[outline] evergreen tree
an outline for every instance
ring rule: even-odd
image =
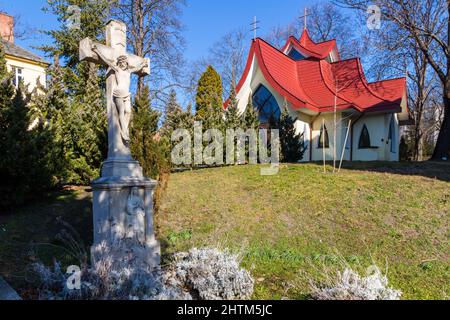
[[[70,163],[69,182],[77,182],[88,183],[94,178],[98,177],[100,174],[99,170],[102,163],[107,157],[107,114],[105,97],[100,87],[97,67],[93,64],[89,64],[89,71],[86,86],[86,91],[84,95],[75,97],[74,102],[69,110],[68,116],[70,129],[67,133],[70,137],[66,150],[70,155],[69,159]]]
[[[296,163],[303,159],[305,148],[303,134],[297,134],[295,126],[295,121],[290,115],[287,108],[285,108],[278,123],[278,127],[280,131],[281,155],[281,161],[288,163]]]
[[[148,86],[144,86],[142,93],[136,97],[134,103],[133,118],[131,128],[131,149],[133,157],[142,165],[144,171],[144,175],[152,178],[158,180],[158,186],[154,196],[155,206],[155,210],[159,209],[162,194],[167,186],[168,180],[170,173],[170,165],[169,158],[170,150],[168,140],[160,136],[158,129],[158,125],[160,117],[160,113],[151,108],[151,102],[149,98],[150,92]]]
[[[243,118],[244,118],[239,112],[238,107],[238,103],[236,91],[236,87],[234,81],[233,81],[230,87],[230,93],[229,102],[226,111],[226,128],[229,129],[236,129],[240,128],[244,129],[242,125],[244,121]]]
[[[162,136],[158,129],[158,125],[161,114],[150,107],[149,88],[145,86],[141,95],[137,96],[134,103],[133,117],[131,129],[132,135],[131,148],[134,158],[140,162],[144,169],[145,175],[158,180],[159,174],[168,170],[169,164],[168,159],[169,149],[167,145],[167,140]]]
[[[79,62],[79,44],[81,40],[87,37],[100,42],[104,41],[104,28],[111,16],[113,1],[109,0],[47,0],[47,6],[42,10],[57,17],[61,27],[57,29],[43,32],[53,39],[53,44],[39,47],[51,57],[60,56],[66,63],[63,69],[64,73],[64,79],[70,95],[83,95],[89,75],[89,64],[86,62]],[[75,16],[79,13],[68,9],[72,6],[76,6],[80,8],[79,17]],[[72,24],[79,18],[80,27]]]
[[[249,129],[258,130],[260,125],[258,114],[253,105],[253,103],[252,96],[250,95],[244,116],[244,122],[247,129]]]
[[[6,114],[7,110],[11,107],[11,98],[14,94],[14,87],[12,81],[12,75],[7,71],[5,55],[3,46],[0,41],[0,102],[0,147],[4,146],[5,134],[7,129]],[[2,155],[6,154],[4,149],[0,150]]]
[[[91,180],[98,177],[101,164],[106,157],[107,147],[106,101],[104,92],[105,84],[105,69],[100,70],[94,65],[87,62],[79,62],[79,42],[87,37],[99,42],[104,41],[104,27],[110,17],[112,2],[108,0],[93,1],[89,0],[48,0],[44,11],[51,13],[57,17],[61,26],[57,29],[45,32],[53,39],[53,44],[41,47],[48,55],[61,58],[65,66],[58,66],[58,75],[62,80],[64,91],[59,88],[54,92],[64,93],[65,99],[55,96],[56,106],[52,107],[52,101],[47,106],[49,110],[58,108],[58,101],[65,100],[64,107],[57,116],[65,120],[60,124],[62,129],[60,138],[64,145],[64,151],[68,164],[65,177],[69,183],[87,183]],[[74,13],[67,9],[74,4],[80,8],[80,21],[81,29],[68,23],[74,18]],[[46,117],[52,119],[54,111]],[[53,122],[56,126],[59,121],[54,118]]]
[[[208,117],[209,113],[216,114],[223,109],[223,104],[222,97],[223,91],[221,77],[217,72],[212,66],[208,66],[205,72],[203,73],[198,82],[196,97],[196,115],[198,120],[204,120]]]
[[[181,116],[182,110],[177,100],[177,96],[176,91],[172,90],[169,95],[169,99],[165,108],[165,117],[163,127],[163,135],[169,138],[169,141],[173,131],[180,128],[181,122]]]
[[[51,85],[49,88],[39,85],[32,96],[30,104],[32,123],[38,126],[37,130],[46,130],[48,134],[52,136],[51,147],[47,151],[48,165],[51,166],[51,170],[54,174],[54,180],[59,183],[67,181],[66,177],[68,166],[68,161],[66,156],[65,139],[67,132],[66,123],[70,123],[65,113],[69,105],[66,97],[61,68],[57,62],[48,71]]]
[[[16,90],[12,84],[12,78],[4,68],[4,56],[0,52],[0,77],[2,84],[0,91],[0,117],[1,121],[0,148],[2,155],[0,162],[0,175],[2,179],[0,183],[0,207],[6,207],[23,204],[27,199],[36,198],[56,184],[54,168],[55,162],[50,151],[53,146],[53,136],[51,131],[44,127],[43,122],[31,129],[30,111],[25,98],[23,82],[19,84]]]

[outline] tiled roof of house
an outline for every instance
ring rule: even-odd
[[[401,104],[406,94],[406,79],[404,78],[382,81],[374,83],[368,83],[364,74],[359,57],[352,59],[331,63],[326,60],[332,50],[337,50],[335,41],[330,41],[318,44],[313,43],[306,30],[299,41],[292,39],[288,41],[296,41],[294,45],[301,45],[305,51],[314,53],[308,58],[297,61],[285,54],[284,50],[279,50],[259,38],[253,41],[244,74],[237,87],[237,92],[239,92],[249,74],[254,56],[265,78],[276,91],[290,102],[294,110],[305,108],[318,112],[329,112],[334,110],[335,102],[337,100],[337,110],[355,109],[360,112],[376,112],[381,111],[402,112]]]
[[[46,60],[31,52],[17,45],[7,41],[1,40],[1,43],[4,47],[6,55],[7,54],[12,56],[29,60],[36,62],[45,64],[49,65],[49,64]]]

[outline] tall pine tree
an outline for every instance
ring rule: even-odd
[[[303,134],[297,134],[296,130],[295,125],[296,120],[291,117],[287,108],[283,112],[279,121],[276,127],[278,127],[280,131],[281,155],[281,161],[288,163],[296,163],[303,159],[305,148],[304,139]]]
[[[202,121],[206,120],[206,118],[212,114],[216,114],[217,112],[222,110],[223,106],[222,93],[223,95],[222,81],[220,76],[217,72],[212,66],[208,66],[205,72],[201,76],[198,82],[196,97],[196,114],[197,120]]]
[[[159,209],[162,194],[166,188],[170,174],[169,149],[169,145],[167,140],[160,136],[158,129],[158,125],[161,114],[151,108],[150,93],[148,86],[144,86],[142,93],[137,96],[134,102],[133,118],[131,128],[131,149],[133,157],[141,164],[144,170],[144,175],[152,178],[158,180],[158,186],[154,196],[155,206],[155,210]]]
[[[45,32],[53,39],[53,44],[40,47],[50,56],[60,57],[65,65],[60,67],[60,71],[64,85],[67,104],[62,112],[64,116],[63,132],[64,150],[69,163],[66,176],[68,183],[87,183],[91,180],[98,177],[101,164],[105,158],[107,150],[106,125],[106,106],[104,90],[105,86],[105,70],[100,70],[95,66],[86,62],[79,62],[79,42],[87,36],[98,42],[104,42],[104,27],[111,15],[112,2],[108,0],[93,1],[89,0],[47,0],[47,6],[44,10],[56,16],[60,24],[58,29]],[[68,7],[75,5],[81,9],[79,18],[80,28],[69,23],[78,18]]]
[[[23,83],[19,83],[17,89],[13,85],[11,74],[7,71],[3,48],[0,43],[0,151],[2,155],[0,159],[0,174],[2,178],[0,182],[0,208],[23,204],[29,199],[37,197],[54,186],[56,182],[55,175],[55,162],[50,151],[53,146],[53,133],[46,128],[42,122],[32,128],[30,118],[30,109],[25,98],[25,89]]]
[[[226,128],[229,129],[236,129],[240,128],[244,129],[242,125],[244,123],[244,119],[243,115],[241,115],[238,109],[238,103],[236,91],[236,86],[234,81],[232,81],[232,83],[230,87],[230,95],[227,108],[226,109]]]

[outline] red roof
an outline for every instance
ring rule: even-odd
[[[253,41],[245,70],[242,78],[237,87],[237,93],[241,89],[248,75],[255,56],[259,66],[265,78],[276,91],[290,102],[294,110],[305,108],[318,112],[326,112],[333,111],[336,98],[338,110],[355,109],[360,112],[369,112],[384,111],[401,112],[401,103],[406,92],[406,78],[382,81],[374,83],[367,83],[359,58],[352,59],[330,63],[324,59],[336,48],[335,40],[317,44],[312,41],[306,31],[298,42],[292,36],[282,52],[259,38]],[[303,50],[311,53],[311,57],[298,61],[293,60],[283,52],[289,44],[301,45]]]
[[[285,45],[281,51],[285,52],[285,51],[290,45],[311,56],[320,59],[326,59],[335,48],[337,55],[338,53],[336,40],[332,40],[319,43],[315,43],[311,38],[307,30],[305,30],[299,40],[292,36],[290,37]]]

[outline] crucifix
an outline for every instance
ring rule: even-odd
[[[129,126],[132,112],[130,86],[132,73],[142,76],[149,75],[149,59],[136,56],[127,52],[126,24],[113,20],[106,25],[106,45],[94,42],[89,37],[80,42],[80,60],[107,67],[106,95],[107,99],[108,137],[108,158],[102,166],[102,174],[100,178],[92,182],[93,198],[94,242],[91,252],[92,262],[105,258],[103,250],[98,250],[105,245],[110,248],[115,248],[110,259],[117,263],[127,265],[133,261],[138,261],[146,266],[157,267],[160,263],[160,246],[155,236],[153,224],[153,194],[158,182],[144,177],[142,168],[138,161],[133,160],[130,149]]]
[[[308,9],[305,7],[304,11],[304,15],[299,18],[302,19],[303,17],[304,21],[304,30],[307,30],[307,17],[311,15],[308,13]]]
[[[109,144],[108,161],[132,161],[129,143],[130,145],[129,126],[132,112],[130,87],[131,81],[131,75],[135,73],[141,76],[149,75],[150,71],[149,67],[150,61],[146,58],[139,57],[135,55],[127,53],[126,48],[126,25],[119,21],[111,20],[106,27],[106,45],[93,42],[90,38],[86,38],[80,42],[80,60],[102,65],[108,67],[107,74],[106,88],[108,123],[108,138]]]
[[[254,40],[256,40],[257,36],[257,30],[260,29],[258,26],[259,21],[258,21],[256,16],[255,15],[253,22],[250,24],[252,27],[251,31],[255,32],[254,33]]]

